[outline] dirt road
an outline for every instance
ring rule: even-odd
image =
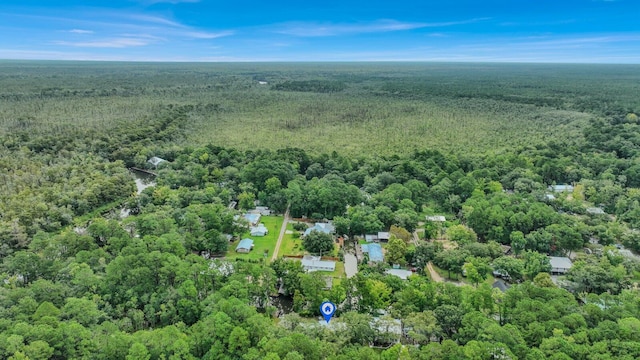
[[[444,282],[444,279],[435,271],[431,262],[428,262],[427,267],[427,271],[428,269],[431,279],[435,282]]]
[[[288,206],[286,212],[285,210],[284,218],[279,235],[272,257],[271,261],[275,261],[277,259],[280,247],[284,236],[286,232],[287,225],[289,220],[289,208]]]

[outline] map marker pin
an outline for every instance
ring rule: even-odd
[[[325,303],[324,301],[320,307],[320,311],[324,318],[327,323],[330,321],[336,310],[336,306],[332,302],[326,301]]]

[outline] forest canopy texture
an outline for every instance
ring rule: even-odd
[[[636,359],[640,358],[640,265],[636,254],[640,248],[640,67],[632,65],[426,64],[170,64],[1,61],[0,66],[0,358],[17,359]],[[334,236],[313,232],[309,238],[296,241],[307,225],[288,228],[292,249],[307,253],[330,253],[342,261],[367,234],[389,233],[389,241],[382,245],[387,260],[376,264],[360,263],[356,276],[335,275],[331,287],[321,272],[305,272],[300,262],[264,254],[246,258],[233,250],[249,228],[239,217],[257,201],[277,213],[312,222],[333,221]],[[318,323],[319,305],[329,299],[338,306],[330,326]],[[138,192],[130,167],[153,172],[153,185]],[[557,276],[547,256],[572,257],[573,265],[567,273]],[[386,272],[395,264],[416,272],[405,280]],[[153,156],[167,160],[155,166],[147,162]],[[499,276],[506,289],[491,287]],[[444,222],[426,220],[435,215],[446,217]],[[263,240],[278,238],[279,227]]]

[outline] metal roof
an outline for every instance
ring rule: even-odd
[[[367,244],[361,245],[363,252],[367,252],[369,255],[369,260],[375,262],[380,262],[384,261],[384,258],[382,248],[380,244],[374,243],[371,243]]]
[[[240,249],[244,249],[251,250],[252,247],[254,242],[252,239],[244,238],[246,239],[242,239],[238,244],[236,248],[236,251]]]

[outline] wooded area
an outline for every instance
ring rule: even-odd
[[[158,64],[47,62],[0,62],[0,339],[0,357],[17,359],[508,359],[640,359],[640,265],[634,253],[640,251],[640,97],[640,67],[615,65],[375,64]],[[249,209],[255,200],[281,214],[288,208],[292,217],[333,221],[337,234],[350,238],[390,230],[386,264],[361,265],[356,276],[341,279],[328,288],[320,272],[305,273],[298,261],[220,257],[229,252],[227,234],[237,237],[247,232],[230,201]],[[156,184],[138,194],[129,167],[153,169]],[[574,257],[573,267],[557,280],[546,255]],[[319,305],[329,299],[339,306],[330,326],[318,323]],[[384,271],[394,263],[416,268],[417,273],[405,281]],[[425,269],[431,264],[462,282],[436,282]],[[508,275],[511,286],[505,293],[490,286],[495,272]],[[444,214],[448,220],[437,226],[424,217]],[[283,297],[292,303],[285,316],[276,302]],[[147,162],[153,155],[168,160],[155,166]],[[572,185],[558,192],[553,185]],[[500,245],[511,246],[509,256]]]

